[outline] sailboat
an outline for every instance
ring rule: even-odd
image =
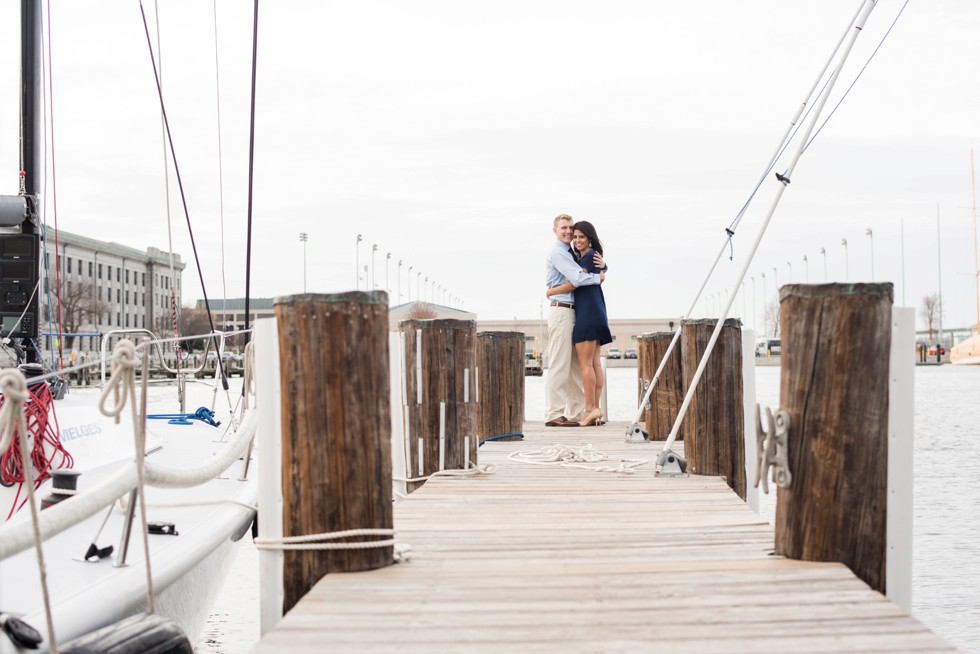
[[[106,651],[122,637],[133,651],[191,651],[232,561],[235,545],[254,523],[257,486],[250,445],[256,432],[254,412],[247,409],[249,383],[225,417],[206,407],[194,410],[181,405],[186,382],[197,370],[169,369],[178,379],[167,388],[174,412],[150,419],[166,405],[150,397],[149,368],[151,356],[164,363],[159,343],[148,330],[122,330],[103,338],[116,346],[101,359],[84,365],[101,367],[102,395],[72,391],[64,380],[65,369],[51,372],[37,343],[43,234],[38,218],[41,158],[37,153],[40,133],[41,1],[22,0],[22,142],[23,162],[19,195],[0,197],[0,277],[3,305],[0,309],[5,347],[15,350],[20,365],[0,371],[0,455],[3,461],[0,493],[0,654],[29,651]],[[209,333],[221,362],[225,334]],[[214,381],[225,382],[219,365]]]
[[[971,148],[972,211],[974,240],[975,270],[976,310],[977,322],[975,335],[959,343],[950,350],[950,360],[952,364],[961,365],[980,365],[980,256],[978,256],[975,178],[973,152]]]

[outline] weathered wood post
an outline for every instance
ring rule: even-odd
[[[644,424],[651,440],[665,440],[670,432],[683,400],[686,389],[683,376],[681,348],[678,343],[665,365],[657,384],[649,398],[649,407],[644,412]],[[644,333],[638,337],[638,402],[645,396],[647,386],[655,375],[674,335],[674,332]],[[679,432],[677,440],[683,440],[683,432]]]
[[[862,284],[786,285],[780,289],[780,315],[782,360],[780,404],[790,417],[788,456],[791,486],[778,489],[775,529],[775,552],[794,559],[842,562],[873,588],[885,593],[887,476],[888,385],[893,289],[892,283]]]
[[[477,435],[479,440],[507,434],[520,434],[523,430],[525,407],[525,334],[521,332],[488,332],[477,332],[477,365],[478,371],[476,389],[477,413]],[[514,436],[499,440],[513,440],[520,437]]]
[[[465,469],[477,456],[475,379],[476,357],[476,321],[438,319],[434,320],[405,320],[398,325],[404,340],[407,409],[408,466],[413,476],[420,477],[445,469]],[[425,482],[413,482],[406,486],[411,493]]]
[[[376,291],[324,295],[308,294],[277,298],[274,305],[278,328],[281,365],[283,536],[294,536],[368,528],[393,529],[390,429],[387,293]],[[368,570],[390,565],[393,561],[393,546],[366,549],[285,551],[284,558],[284,612],[288,610],[326,573]],[[386,540],[387,537],[361,537],[336,541]]]
[[[742,363],[741,322],[737,319],[727,319],[724,324],[681,427],[685,442],[684,452],[688,462],[688,470],[691,474],[724,476],[729,486],[742,498],[746,497]],[[716,324],[716,319],[682,320],[681,356],[685,390],[689,386]]]

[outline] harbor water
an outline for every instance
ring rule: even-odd
[[[980,466],[976,465],[980,452],[977,428],[980,422],[980,367],[916,367],[915,380],[914,505],[912,615],[963,651],[980,653]],[[201,654],[236,654],[249,651],[259,639],[258,612],[258,554],[247,537],[239,546],[235,565],[202,637],[194,649]],[[608,407],[610,420],[632,420],[637,402],[637,368],[617,368],[608,370]],[[764,406],[779,407],[779,367],[756,367],[757,401]],[[526,382],[526,418],[533,420],[543,420],[544,378],[527,377]],[[762,497],[760,513],[771,522],[775,513],[774,495]],[[605,428],[608,439],[619,440],[624,437],[619,428]],[[601,452],[603,444],[599,439],[592,444]]]

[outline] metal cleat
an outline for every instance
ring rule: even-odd
[[[669,449],[666,449],[661,451],[658,457],[656,465],[657,475],[676,476],[686,474],[687,466],[687,460]]]
[[[772,478],[778,487],[785,488],[791,484],[792,478],[788,461],[788,434],[790,427],[790,416],[785,410],[778,410],[774,417],[770,408],[766,408],[767,420],[769,427],[769,432],[765,431],[762,426],[760,405],[756,405],[756,435],[758,458],[754,486],[758,487],[761,481],[763,493],[768,494],[769,490],[768,485],[769,469],[772,468]]]
[[[641,428],[637,423],[632,423],[627,430],[626,442],[631,443],[637,443],[646,442],[650,440],[648,432]]]

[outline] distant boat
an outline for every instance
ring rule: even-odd
[[[971,148],[971,172],[973,199],[974,252],[975,256],[975,277],[977,309],[977,322],[975,335],[953,347],[950,351],[950,360],[952,364],[963,365],[980,365],[980,256],[978,256],[976,204],[975,177],[973,153]]]

